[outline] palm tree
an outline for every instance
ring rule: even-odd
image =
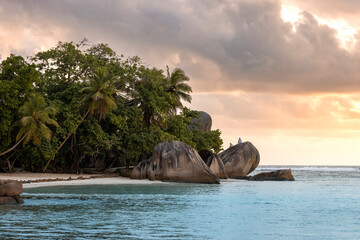
[[[84,97],[81,102],[85,105],[91,115],[97,115],[100,120],[104,118],[106,114],[109,110],[113,110],[117,108],[117,105],[114,99],[115,94],[119,92],[116,88],[115,84],[117,83],[118,77],[112,76],[107,72],[106,68],[98,68],[94,76],[90,81],[89,86],[83,88],[80,92],[88,93]]]
[[[83,122],[88,115],[93,115],[97,116],[99,120],[103,119],[108,111],[116,109],[117,105],[113,97],[120,91],[116,89],[115,85],[119,77],[112,76],[107,72],[106,68],[98,68],[94,75],[87,84],[87,86],[80,90],[80,93],[86,93],[80,103],[84,105],[86,110],[80,121],[76,126],[67,136],[59,146],[56,151],[56,154],[69,138],[75,133],[78,128]],[[42,171],[46,171],[52,159],[50,159],[46,164]]]
[[[155,68],[142,68],[139,78],[135,82],[131,94],[132,99],[126,103],[127,105],[136,106],[141,109],[142,113],[143,123],[143,127],[149,128],[151,124],[161,122],[162,116],[163,114],[168,112],[169,104],[169,95],[164,91],[167,86],[167,80],[164,76],[163,71]]]
[[[40,145],[40,135],[48,141],[50,140],[52,135],[52,131],[45,124],[50,124],[56,126],[58,126],[57,122],[48,116],[56,113],[56,109],[50,106],[46,107],[45,101],[43,97],[39,95],[34,95],[29,97],[27,102],[25,102],[23,106],[20,107],[19,112],[21,116],[22,116],[20,120],[15,123],[15,125],[20,125],[21,127],[16,137],[16,144],[9,149],[4,152],[0,153],[0,156],[4,155],[12,151],[23,141],[23,146],[32,139],[33,143],[36,145]],[[8,159],[8,165],[10,172],[12,167]]]
[[[166,91],[170,93],[173,98],[173,106],[172,111],[175,115],[177,109],[183,109],[183,105],[181,101],[182,100],[191,103],[192,97],[188,94],[192,92],[192,91],[191,87],[186,83],[190,80],[188,76],[186,76],[184,71],[183,70],[179,68],[175,68],[171,74],[170,73],[168,66],[167,67],[167,79],[168,85],[166,89]]]

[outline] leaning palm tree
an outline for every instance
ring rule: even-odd
[[[109,74],[105,68],[98,68],[93,77],[88,81],[87,86],[80,90],[80,93],[87,93],[80,102],[85,108],[85,112],[80,121],[76,126],[67,136],[59,146],[56,150],[56,154],[69,138],[75,133],[78,128],[83,122],[88,115],[93,115],[97,116],[99,120],[103,119],[108,111],[116,109],[117,105],[113,97],[120,91],[116,89],[115,84],[117,83],[118,77],[113,76]],[[43,169],[45,172],[52,159],[48,160],[48,161]]]
[[[190,103],[192,99],[189,93],[193,92],[192,91],[191,87],[186,83],[190,80],[188,76],[186,76],[184,71],[183,70],[179,68],[175,68],[171,75],[168,66],[167,67],[167,81],[168,87],[167,85],[166,91],[170,93],[173,98],[172,111],[174,113],[176,113],[176,109],[182,109],[183,107],[181,100],[183,100]]]
[[[0,157],[1,156],[13,151],[22,141],[24,145],[32,139],[33,143],[36,145],[40,145],[40,135],[48,141],[51,139],[52,131],[45,125],[48,124],[59,126],[55,120],[51,119],[49,115],[56,114],[56,109],[50,106],[46,107],[45,101],[43,97],[39,95],[34,95],[29,97],[27,102],[25,102],[23,106],[20,107],[19,112],[22,117],[19,121],[15,122],[15,125],[20,125],[21,127],[16,137],[16,144],[9,149],[4,152],[0,153]],[[11,166],[8,160],[9,169],[11,172]]]

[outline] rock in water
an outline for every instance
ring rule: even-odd
[[[229,148],[222,152],[218,155],[223,162],[225,167],[226,172],[230,179],[231,178],[242,177],[247,175],[256,169],[259,164],[260,160],[260,156],[258,151],[252,143],[248,142],[243,142],[245,143],[237,144]]]
[[[261,181],[293,181],[295,180],[292,174],[292,173],[291,169],[287,169],[285,170],[279,170],[271,172],[266,172],[260,173],[254,176],[250,177],[250,179],[248,180]]]
[[[199,117],[192,120],[192,122],[189,127],[190,127],[190,129],[196,128],[205,132],[207,132],[211,131],[212,124],[212,120],[211,116],[207,113],[203,111],[199,111]]]
[[[3,182],[0,178],[0,197],[5,196],[5,190],[3,184]]]
[[[227,173],[226,172],[225,167],[222,161],[216,154],[212,152],[207,150],[202,150],[204,151],[200,151],[199,154],[204,161],[212,172],[219,178],[222,179],[227,179],[228,177]]]
[[[19,195],[23,192],[23,187],[21,182],[20,181],[12,180],[2,180],[0,183],[2,183],[4,184],[0,184],[0,196],[4,196],[13,197]]]
[[[20,181],[12,180],[1,180],[0,178],[0,205],[17,204],[23,203],[23,200],[20,195],[23,191],[23,187],[21,182]]]
[[[165,142],[161,143],[156,146],[153,154],[150,159],[140,162],[133,170],[131,176],[132,179],[144,179],[168,181],[181,182],[204,183],[219,183],[219,179],[211,172],[209,168],[204,162],[196,151],[185,143],[178,141],[174,141],[170,142]]]
[[[18,204],[17,200],[13,197],[0,197],[0,205],[13,205]]]

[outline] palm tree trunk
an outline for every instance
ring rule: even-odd
[[[14,146],[7,150],[1,153],[0,152],[0,156],[7,154],[7,153],[12,151],[24,140],[28,133],[24,135]]]
[[[15,162],[17,158],[15,156],[14,162],[13,160],[11,164],[10,159],[10,158],[16,154],[19,150],[20,149],[16,149],[10,156],[6,158],[6,162],[8,166],[9,170],[9,172],[12,172],[13,167]]]
[[[9,158],[6,158],[6,163],[8,166],[9,172],[11,173],[12,172],[12,168]]]
[[[43,169],[43,172],[45,172],[50,163],[54,158],[56,154],[66,142],[76,131],[77,129],[82,123],[90,112],[90,108],[83,116],[81,120],[74,130],[69,133],[68,135],[63,141],[58,148],[57,148],[53,158],[50,158]]]
[[[68,134],[68,135],[60,145],[57,149],[55,154],[57,153],[69,138],[75,133],[77,129],[82,123],[89,113],[90,112],[90,108],[83,116],[81,120],[74,130]]]

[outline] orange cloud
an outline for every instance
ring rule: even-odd
[[[207,111],[213,117],[213,127],[221,130],[224,138],[224,148],[228,147],[230,142],[235,143],[238,137],[254,142],[262,154],[262,164],[338,164],[356,165],[360,151],[357,147],[360,143],[360,96],[349,94],[299,95],[254,93],[223,93],[216,94],[210,93],[194,94],[193,101],[190,107]],[[339,156],[345,152],[344,158],[339,163]]]

